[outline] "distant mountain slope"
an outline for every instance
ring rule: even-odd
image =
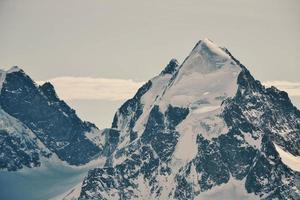
[[[30,167],[35,167],[40,166],[40,156],[49,157],[51,156],[51,152],[45,147],[29,128],[19,121],[6,113],[0,108],[0,169],[8,169],[9,171],[13,171],[22,168],[23,166]]]
[[[172,60],[163,71],[140,88],[134,97],[123,104],[114,117],[112,127],[114,139],[114,144],[105,168],[98,168],[91,170],[83,183],[79,199],[163,199],[273,199],[300,199],[299,173],[292,164],[297,164],[300,154],[300,111],[293,106],[287,94],[273,87],[267,89],[251,76],[250,72],[224,48],[219,47],[207,38],[198,43],[182,64],[178,65],[177,61]],[[282,158],[283,152],[287,153],[293,162],[288,162]]]
[[[0,103],[1,111],[0,115],[1,123],[1,140],[2,156],[4,160],[1,160],[1,168],[7,168],[11,170],[22,168],[22,165],[28,166],[39,166],[40,154],[36,152],[41,150],[37,144],[40,143],[46,148],[57,155],[60,159],[67,162],[72,165],[79,165],[87,163],[101,154],[102,150],[101,142],[93,140],[93,136],[101,133],[94,124],[82,121],[70,107],[63,101],[58,98],[53,87],[50,83],[46,83],[41,86],[39,86],[22,70],[17,67],[14,67],[7,71],[1,71],[1,86]],[[7,167],[14,164],[16,166]]]

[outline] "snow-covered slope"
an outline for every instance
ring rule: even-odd
[[[285,151],[280,147],[278,145],[274,144],[277,152],[278,152],[281,159],[283,163],[289,167],[293,170],[300,172],[300,156],[296,156],[290,153]]]
[[[101,159],[95,160],[91,163],[87,164],[83,166],[76,166],[70,165],[64,161],[59,160],[54,154],[52,157],[48,159],[42,158],[41,161],[42,165],[40,167],[32,168],[24,168],[17,171],[8,171],[0,170],[0,199],[7,200],[60,200],[64,198],[69,200],[72,199],[71,196],[76,195],[75,189],[82,184],[82,181],[87,174],[87,170],[97,167],[101,167],[105,163],[105,159]]]
[[[224,48],[219,47],[207,38],[198,43],[184,62],[180,66],[174,58],[161,73],[142,86],[133,98],[124,103],[115,115],[111,130],[107,135],[113,139],[108,152],[109,158],[104,168],[98,168],[91,170],[83,183],[79,199],[219,199],[220,197],[236,199],[299,199],[300,195],[297,177],[298,172],[289,167],[274,144],[278,145],[283,150],[295,156],[300,156],[300,113],[291,103],[286,93],[273,88],[266,88],[253,78],[247,69]]]
[[[0,70],[0,145],[1,143],[0,166],[1,169],[16,170],[24,166],[29,167],[34,167],[39,166],[41,157],[49,157],[53,154],[57,155],[60,159],[74,165],[79,165],[84,164],[98,157],[102,151],[101,131],[93,124],[85,122],[78,118],[74,110],[69,107],[66,103],[58,98],[53,86],[48,82],[39,87],[21,68],[13,67],[6,71]]]
[[[29,167],[35,167],[41,165],[40,160],[42,156],[46,157],[50,157],[51,153],[35,135],[31,130],[22,123],[16,119],[6,113],[0,108],[0,168],[4,168],[10,171],[19,169],[24,166]]]

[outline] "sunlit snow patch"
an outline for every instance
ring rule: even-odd
[[[196,143],[196,138],[198,134],[200,134],[207,139],[211,139],[220,135],[229,132],[225,122],[220,116],[223,110],[222,104],[223,100],[235,96],[237,89],[237,78],[241,70],[241,68],[222,50],[208,39],[205,39],[196,46],[180,68],[176,77],[164,95],[161,100],[160,106],[163,110],[169,103],[173,106],[189,108],[190,112],[186,119],[179,124],[176,128],[180,135],[174,154],[174,158],[178,160],[186,161],[190,160],[196,156],[198,147]]]
[[[204,113],[213,111],[221,107],[219,106],[204,106],[206,107],[201,107],[195,110],[194,112],[197,113]]]
[[[276,149],[276,150],[279,154],[283,163],[293,170],[298,171],[300,171],[300,156],[295,156],[288,152],[283,150],[282,148],[274,143],[274,145]]]
[[[240,199],[247,200],[256,200],[260,199],[259,197],[254,195],[254,194],[247,193],[246,188],[245,190],[245,185],[244,181],[239,181],[232,178],[231,178],[228,183],[217,186],[206,192],[202,193],[195,198],[195,200],[218,200],[222,199],[227,200],[242,200]]]

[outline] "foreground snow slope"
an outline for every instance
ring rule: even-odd
[[[43,159],[40,161],[44,164],[40,167],[36,168],[24,168],[20,170],[12,172],[4,171],[0,171],[0,199],[7,199],[20,200],[63,199],[58,197],[64,197],[66,192],[79,185],[81,186],[82,181],[87,174],[88,170],[96,167],[100,167],[104,165],[105,159],[100,159],[96,160],[91,163],[81,166],[71,166],[67,163],[60,160],[57,157],[53,156],[49,159]]]

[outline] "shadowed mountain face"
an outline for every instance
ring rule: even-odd
[[[85,135],[92,132],[100,132],[95,125],[88,122],[85,122],[78,118],[74,110],[69,107],[66,103],[58,98],[53,87],[49,82],[41,86],[37,86],[27,74],[22,70],[15,67],[9,70],[1,72],[1,92],[0,96],[1,122],[1,141],[2,155],[0,159],[1,168],[7,168],[10,170],[15,170],[24,166],[31,167],[40,165],[40,156],[44,156],[48,157],[53,153],[57,155],[59,159],[67,162],[72,165],[82,165],[99,156],[102,151],[102,146],[94,143]]]
[[[253,78],[248,70],[224,48],[220,48],[208,39],[198,42],[184,62],[180,65],[173,59],[158,76],[153,78],[140,88],[135,96],[123,104],[116,114],[113,121],[111,136],[113,142],[105,142],[109,148],[108,159],[105,167],[91,170],[82,185],[80,199],[215,199],[299,199],[300,195],[297,163],[286,162],[284,155],[277,152],[285,152],[295,159],[299,159],[300,153],[300,112],[292,104],[287,94],[273,87],[266,88]]]

